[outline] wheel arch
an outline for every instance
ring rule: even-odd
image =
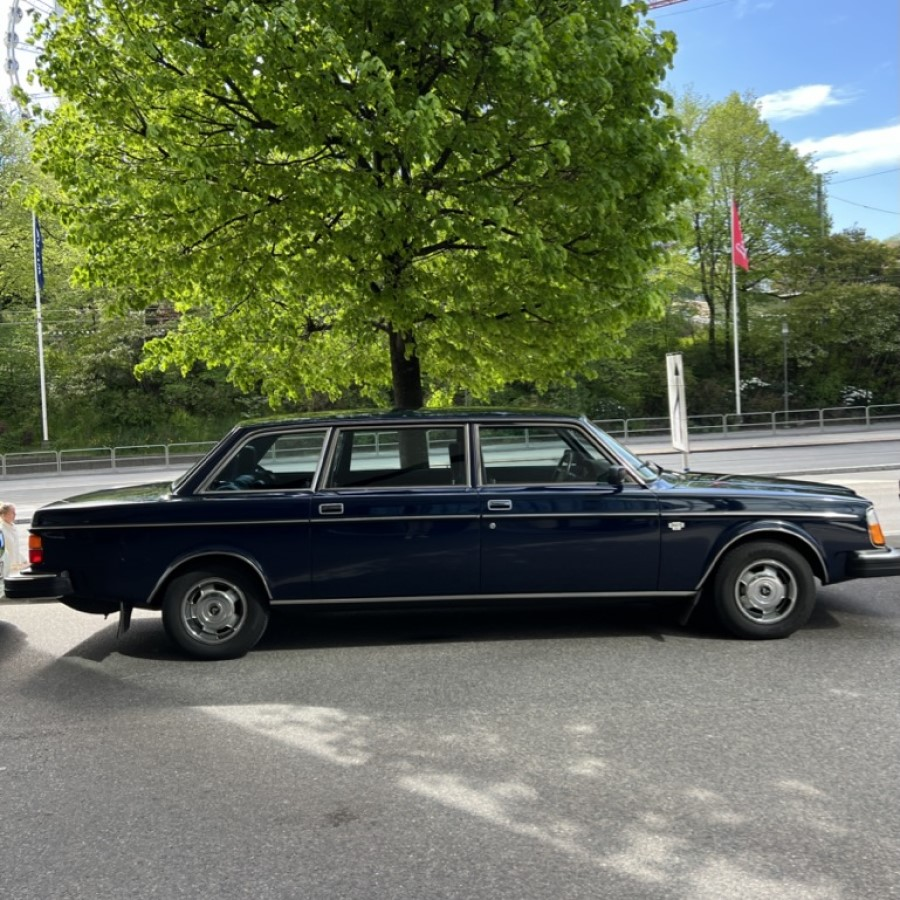
[[[235,569],[251,577],[260,589],[260,597],[268,606],[271,602],[272,597],[267,580],[261,567],[252,559],[238,552],[224,549],[216,549],[192,553],[172,563],[158,581],[148,599],[147,604],[149,608],[160,609],[167,589],[173,580],[189,571],[206,566],[223,566]]]
[[[810,535],[792,523],[773,521],[755,523],[729,535],[714,548],[705,566],[703,575],[697,587],[698,592],[707,586],[726,554],[738,547],[757,541],[772,541],[781,543],[799,552],[809,564],[813,574],[825,585],[830,581],[824,551]]]

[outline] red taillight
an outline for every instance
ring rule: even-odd
[[[30,534],[28,539],[29,555],[29,563],[32,565],[39,565],[43,563],[44,556],[41,536]]]

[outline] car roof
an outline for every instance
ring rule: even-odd
[[[320,425],[331,427],[341,425],[392,425],[418,423],[456,423],[506,421],[576,420],[584,417],[577,414],[559,410],[535,409],[460,407],[445,408],[427,408],[415,410],[372,410],[330,411],[259,418],[241,422],[236,427],[241,430],[253,430],[269,427],[313,426]]]

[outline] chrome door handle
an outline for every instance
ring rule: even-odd
[[[329,515],[327,516],[342,515],[344,512],[344,503],[321,503],[318,509],[320,514],[324,516]]]
[[[487,507],[488,511],[496,512],[497,511],[508,511],[512,509],[512,500],[496,499],[494,500],[488,500]]]

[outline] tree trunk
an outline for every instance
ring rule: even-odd
[[[718,361],[718,356],[716,327],[717,313],[716,302],[713,293],[704,291],[703,295],[707,303],[709,315],[708,336],[708,343],[711,358],[714,364]]]
[[[708,337],[708,343],[712,360],[715,365],[717,357],[716,334],[716,303],[714,297],[714,285],[709,282],[706,262],[704,254],[704,246],[700,213],[694,213],[694,227],[697,253],[700,263],[700,271],[701,293],[707,304],[709,314]]]
[[[389,334],[394,406],[398,409],[418,409],[424,406],[424,394],[419,360],[416,354],[414,337],[409,333],[400,333],[391,328]]]

